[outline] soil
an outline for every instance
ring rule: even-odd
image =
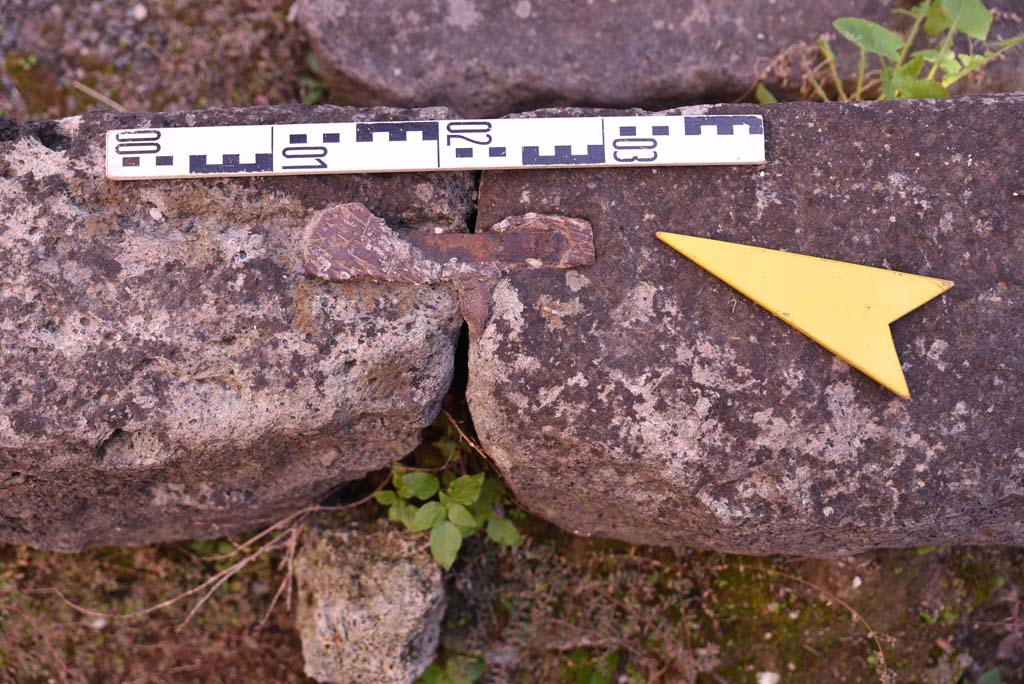
[[[441,659],[460,652],[484,658],[489,668],[483,682],[609,682],[1005,682],[1024,681],[1024,644],[1019,617],[1024,555],[1018,548],[930,548],[877,552],[839,561],[738,557],[688,550],[679,553],[576,538],[516,511],[528,543],[509,551],[472,539],[450,575],[451,604],[446,617]],[[137,548],[116,548],[65,556],[18,547],[0,547],[0,682],[240,682],[303,682],[301,655],[288,608],[280,602],[264,626],[258,626],[281,579],[274,555],[267,555],[227,582],[184,628],[192,600],[134,619],[103,618],[74,609],[53,590],[79,605],[115,613],[134,611],[193,588],[224,566],[213,557],[233,548],[222,540]],[[289,17],[288,0],[154,0],[134,3],[115,0],[7,0],[0,18],[0,110],[15,119],[52,118],[108,106],[150,111],[333,100],[317,76],[315,61]]]
[[[324,93],[310,67],[309,51],[294,24],[288,21],[289,0],[229,0],[221,3],[198,0],[166,0],[142,2],[111,0],[6,0],[0,34],[0,107],[16,119],[63,117],[106,105],[87,91],[91,89],[129,111],[163,111],[317,101]]]
[[[483,683],[666,684],[770,681],[774,672],[785,682],[921,682],[931,684],[1024,681],[1019,587],[1024,586],[1024,550],[1004,548],[925,548],[875,552],[837,561],[732,556],[688,549],[675,551],[580,538],[555,528],[507,503],[507,513],[527,539],[519,548],[503,549],[476,536],[467,541],[448,579],[449,597],[439,661],[467,654],[487,664]],[[231,554],[245,538],[131,548],[113,548],[66,556],[18,547],[0,547],[0,683],[90,682],[306,682],[290,606],[272,597],[287,579],[279,550],[263,555],[231,578],[185,623],[202,592],[185,595],[239,558]],[[424,444],[406,459],[411,464],[435,467],[457,452],[459,467],[485,467],[442,419],[425,434]],[[330,502],[361,498],[381,473]],[[123,619],[97,613],[123,616],[174,598],[180,599],[162,610]],[[360,518],[386,515],[372,502],[349,513]],[[464,404],[450,396],[447,407],[465,420]]]

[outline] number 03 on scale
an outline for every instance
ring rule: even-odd
[[[762,164],[765,159],[763,118],[753,115],[609,117],[325,123],[136,129],[108,131],[106,169],[110,179],[186,178],[200,176],[228,176],[577,167]]]

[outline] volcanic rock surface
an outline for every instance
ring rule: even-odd
[[[931,101],[836,104],[729,105],[683,109],[673,113],[759,113],[765,117],[768,163],[763,167],[737,167],[537,170],[483,173],[477,225],[484,226],[521,212],[564,213],[593,223],[597,261],[574,271],[518,271],[507,274],[495,289],[492,317],[470,351],[469,401],[477,432],[518,500],[536,513],[572,531],[641,543],[700,546],[735,552],[837,556],[877,547],[1024,542],[1024,347],[1018,340],[1024,325],[1024,142],[1024,94]],[[956,287],[891,325],[913,399],[900,399],[655,239],[656,230],[691,234],[952,279]]]
[[[262,525],[408,453],[435,415],[450,381],[460,318],[457,299],[446,286],[327,282],[304,274],[301,243],[305,223],[314,212],[335,204],[361,202],[398,230],[462,230],[472,209],[473,178],[470,173],[331,176],[112,182],[104,179],[103,144],[105,130],[131,127],[428,118],[451,116],[446,110],[295,108],[226,110],[151,116],[102,113],[20,127],[0,119],[0,540],[71,552],[88,546],[216,536]]]
[[[435,658],[446,601],[443,573],[420,538],[386,520],[348,524],[340,528],[323,523],[306,531],[296,563],[297,595],[296,628],[301,637],[306,674],[318,681],[339,684],[410,684]]]

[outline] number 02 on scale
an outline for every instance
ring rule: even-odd
[[[593,166],[602,167],[751,164],[765,163],[764,125],[760,115],[677,116],[546,118],[475,120],[320,123],[168,128],[149,128],[109,131],[107,135],[107,177],[114,179],[184,178],[201,176],[291,175],[296,174],[541,168]]]

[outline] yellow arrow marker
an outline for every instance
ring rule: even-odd
[[[951,281],[821,258],[702,238],[659,232],[657,237],[676,250],[901,397],[909,399],[910,395],[888,324],[953,287]]]

